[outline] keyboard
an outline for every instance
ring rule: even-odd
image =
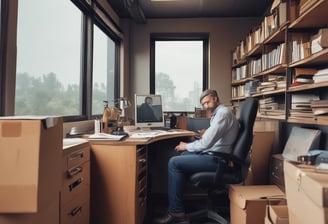
[[[157,130],[168,131],[171,129],[167,127],[150,127],[151,130]]]

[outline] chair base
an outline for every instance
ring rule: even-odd
[[[188,214],[188,217],[189,221],[190,221],[198,219],[202,217],[206,217],[216,222],[216,223],[223,224],[229,224],[229,221],[224,218],[216,212],[211,210],[205,209],[197,211]]]

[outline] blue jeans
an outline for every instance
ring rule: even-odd
[[[169,210],[172,213],[177,213],[184,212],[183,197],[183,189],[186,177],[194,173],[202,171],[216,171],[219,159],[215,157],[209,155],[189,152],[185,151],[180,155],[171,157],[168,163],[168,188]]]

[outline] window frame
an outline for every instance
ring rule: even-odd
[[[2,57],[1,56],[0,65],[0,115],[4,115],[5,113],[5,99],[6,87],[5,83],[6,65],[6,55],[7,49],[6,51],[7,41],[7,34],[6,36],[8,29],[7,30],[8,22],[8,14],[9,8],[8,4],[9,4],[8,0],[0,0],[0,53]]]
[[[155,76],[155,42],[158,41],[203,41],[203,81],[202,86],[203,90],[204,90],[208,88],[208,69],[209,65],[208,64],[209,34],[207,33],[151,33],[150,36],[150,90],[150,94],[155,94],[155,81],[156,83]],[[168,112],[170,111],[166,111],[164,112]]]

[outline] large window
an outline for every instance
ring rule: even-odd
[[[103,101],[107,99],[111,105],[119,93],[118,68],[119,48],[120,40],[117,28],[114,32],[111,28],[113,24],[108,23],[108,18],[105,14],[98,15],[99,9],[95,11],[87,2],[66,0],[18,0],[17,53],[16,79],[15,98],[15,115],[51,115],[64,116],[66,121],[73,120],[90,119],[103,113]]]
[[[153,65],[151,73],[152,76],[151,83],[152,92],[162,95],[164,111],[169,112],[189,112],[194,111],[195,107],[201,107],[199,100],[200,94],[207,85],[207,38],[185,38],[181,39],[173,38],[152,38],[152,65]]]
[[[39,115],[81,115],[81,101],[80,99],[81,87],[80,83],[81,79],[80,63],[81,57],[81,28],[82,18],[81,13],[77,7],[70,1],[64,0],[19,0],[18,5],[17,56],[16,83],[15,110],[15,115],[26,115],[30,114]]]

